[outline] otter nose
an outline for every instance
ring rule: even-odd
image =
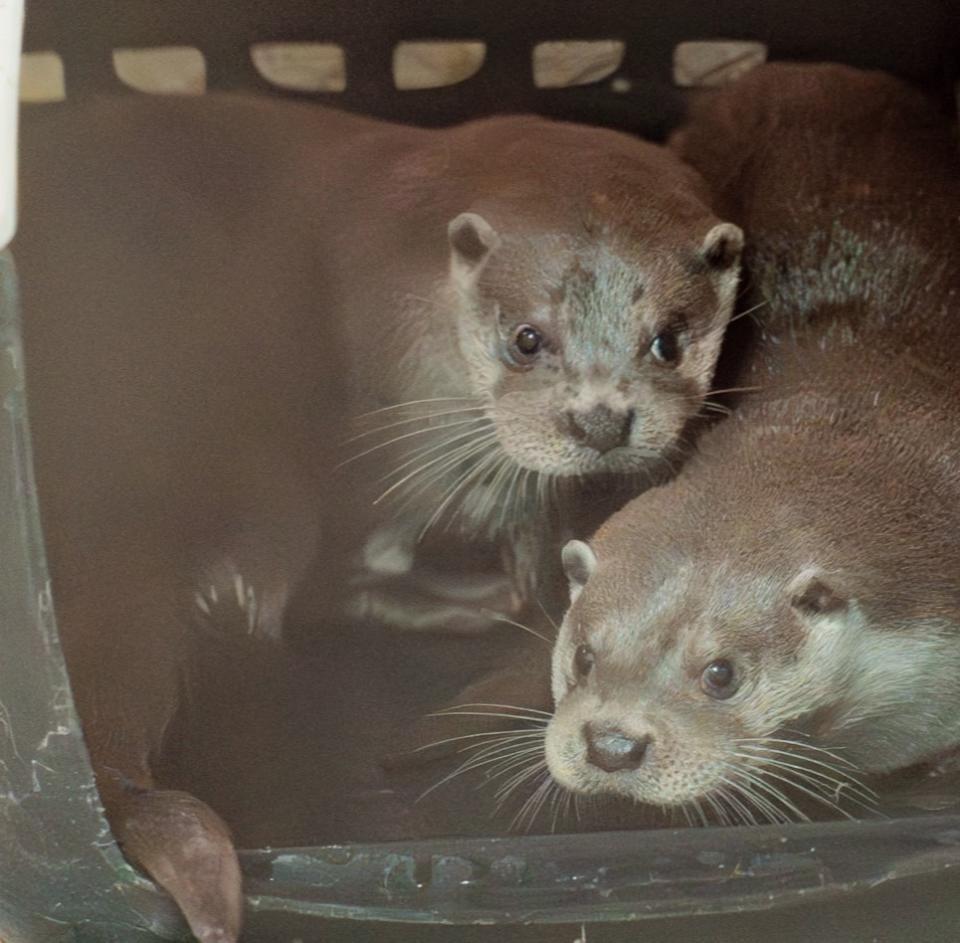
[[[588,722],[583,728],[583,735],[586,743],[588,762],[607,772],[634,769],[638,768],[643,762],[646,750],[651,740],[648,736],[637,739],[632,738],[616,728],[606,727],[595,727]]]
[[[566,424],[569,435],[576,440],[602,454],[627,443],[634,417],[633,410],[623,411],[615,411],[604,405],[599,405],[586,412],[569,411],[566,415]]]

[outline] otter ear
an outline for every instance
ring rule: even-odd
[[[586,584],[596,567],[597,559],[592,549],[585,542],[578,540],[571,540],[564,547],[562,551],[562,564],[570,586],[570,599],[571,603],[576,599]]]
[[[452,261],[455,269],[466,275],[475,275],[480,271],[492,252],[500,245],[500,237],[490,224],[479,214],[468,212],[457,215],[448,225],[448,237],[452,252]]]
[[[728,222],[723,222],[712,227],[705,237],[701,250],[701,257],[711,269],[725,270],[730,268],[738,262],[743,249],[744,241],[744,234],[738,226]]]
[[[847,608],[848,600],[834,587],[828,583],[821,572],[814,570],[808,570],[798,576],[790,587],[791,595],[791,605],[800,612],[809,616],[827,615],[837,613]]]

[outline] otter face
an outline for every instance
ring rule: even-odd
[[[559,784],[577,793],[618,795],[663,807],[708,806],[744,821],[805,818],[790,797],[804,794],[836,809],[848,798],[861,806],[871,798],[856,776],[906,766],[957,743],[960,727],[956,721],[960,659],[953,625],[927,617],[893,627],[878,624],[847,583],[850,575],[807,567],[750,572],[739,565],[723,565],[710,572],[662,544],[658,551],[598,561],[587,545],[574,541],[563,552],[573,598],[553,654],[553,690],[556,708],[547,732],[545,750],[550,772]],[[644,534],[633,533],[631,547],[648,543]]]
[[[648,472],[664,462],[689,420],[699,411],[710,384],[723,335],[734,301],[743,237],[737,226],[707,220],[667,245],[637,237],[640,248],[588,233],[578,240],[542,235],[503,237],[480,215],[465,212],[450,222],[451,280],[457,295],[459,341],[474,392],[486,400],[500,446],[520,467],[553,476]]]

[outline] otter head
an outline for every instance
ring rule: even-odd
[[[850,506],[808,528],[812,507],[799,501],[793,514],[772,502],[766,519],[763,487],[734,514],[720,481],[693,500],[673,485],[646,493],[614,517],[599,533],[594,548],[575,540],[563,552],[572,598],[554,650],[552,684],[556,708],[546,735],[546,759],[555,781],[576,793],[621,796],[663,807],[712,809],[720,819],[784,821],[804,816],[800,806],[811,799],[852,813],[871,798],[857,777],[908,766],[960,743],[960,647],[953,587],[920,586],[910,564],[919,544],[886,520],[891,543],[864,554],[862,543],[876,538],[864,522],[877,502],[849,500]]]
[[[549,231],[499,231],[483,215],[467,211],[449,222],[450,278],[456,299],[458,339],[473,392],[485,400],[502,449],[521,467],[556,477],[649,471],[675,446],[686,423],[698,412],[709,389],[723,334],[733,304],[743,237],[738,227],[699,214],[695,220],[676,220],[657,233],[634,232],[626,225],[583,225],[577,235]]]

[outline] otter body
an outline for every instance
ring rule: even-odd
[[[151,771],[201,635],[229,632],[276,638],[292,608],[312,624],[338,610],[365,537],[368,575],[395,578],[410,569],[414,540],[452,508],[468,538],[533,546],[543,476],[652,472],[670,450],[707,389],[736,285],[740,232],[710,215],[700,180],[666,152],[618,134],[529,118],[491,119],[440,132],[403,128],[308,106],[228,97],[191,100],[134,98],[52,109],[26,118],[22,132],[22,227],[13,249],[22,278],[29,400],[40,502],[57,611],[77,702],[107,811],[124,849],[173,893],[200,939],[235,940],[240,918],[240,875],[227,829],[209,808],[190,796],[159,788]],[[404,500],[401,509],[371,502],[389,488]],[[350,418],[373,412],[366,425],[351,426]]]
[[[673,482],[641,495],[604,525],[589,546],[575,541],[564,552],[573,595],[553,658],[554,715],[546,739],[547,764],[559,783],[582,794],[617,794],[664,807],[700,807],[720,821],[783,821],[803,816],[797,798],[849,813],[872,801],[858,778],[905,767],[960,744],[960,541],[960,427],[953,408],[960,390],[956,353],[960,336],[960,191],[954,130],[916,93],[890,78],[839,67],[770,65],[701,102],[676,141],[681,153],[708,171],[733,218],[749,232],[748,277],[760,302],[760,333],[740,376],[758,391],[700,440],[698,454]]]

